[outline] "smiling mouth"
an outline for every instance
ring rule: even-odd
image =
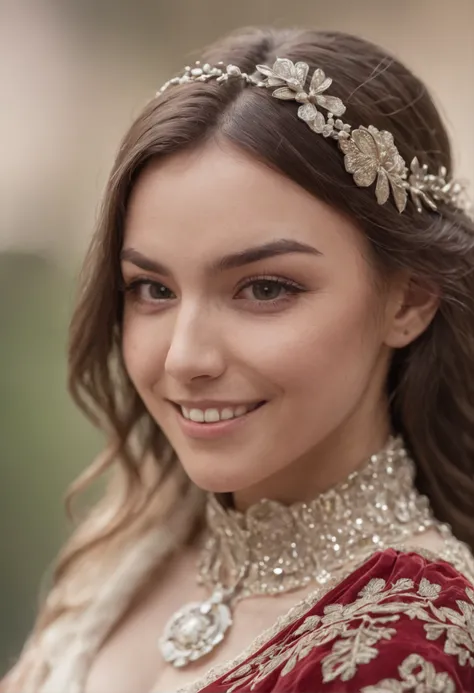
[[[174,408],[185,421],[205,427],[210,427],[231,422],[235,420],[243,418],[253,412],[262,407],[267,401],[261,401],[252,405],[244,407],[244,406],[232,408],[223,408],[220,412],[216,409],[198,410],[200,409],[186,409],[173,402],[170,402]]]

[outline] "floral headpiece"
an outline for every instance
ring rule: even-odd
[[[440,168],[437,175],[429,173],[426,164],[421,165],[416,156],[412,159],[409,169],[394,143],[394,138],[390,132],[378,129],[371,125],[354,129],[340,118],[347,109],[340,98],[326,94],[333,81],[320,68],[316,69],[306,90],[309,65],[303,62],[294,63],[290,60],[278,58],[272,68],[265,65],[257,65],[253,76],[243,72],[235,65],[225,65],[221,62],[214,66],[197,61],[194,67],[187,66],[181,75],[166,82],[157,93],[157,97],[170,87],[191,82],[205,82],[215,79],[218,84],[233,79],[240,79],[252,86],[274,89],[272,96],[282,100],[293,100],[300,104],[297,114],[314,132],[337,140],[344,157],[345,169],[353,175],[356,186],[367,187],[376,182],[375,194],[379,204],[385,204],[392,193],[397,209],[403,212],[410,198],[420,213],[424,207],[433,211],[437,210],[437,202],[456,208],[466,210],[468,206],[465,196],[465,184],[448,178],[445,166]],[[324,115],[318,107],[328,112]]]

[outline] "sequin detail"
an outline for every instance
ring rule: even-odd
[[[333,574],[350,563],[394,543],[401,543],[408,538],[424,531],[435,524],[427,499],[418,493],[414,485],[415,468],[400,437],[391,439],[382,451],[372,456],[365,466],[355,471],[344,481],[308,503],[295,503],[290,506],[264,499],[252,506],[244,513],[224,508],[213,494],[209,496],[206,510],[209,536],[201,555],[199,566],[199,582],[212,590],[219,584],[229,588],[239,583],[239,592],[235,600],[258,594],[275,594],[302,587],[313,581],[316,586],[326,584]],[[247,566],[246,576],[239,582],[239,576],[243,565]]]
[[[209,600],[187,604],[171,616],[158,643],[163,658],[177,668],[183,667],[207,655],[223,641],[232,625],[232,609],[239,600],[255,595],[273,595],[303,587],[311,583],[320,588],[347,565],[391,544],[402,542],[435,525],[427,499],[418,493],[414,485],[415,468],[400,438],[391,437],[385,447],[345,480],[309,503],[299,502],[289,506],[263,498],[244,513],[224,508],[214,495],[209,496],[206,510],[209,535],[201,554],[198,571],[198,582],[206,586],[212,594]]]

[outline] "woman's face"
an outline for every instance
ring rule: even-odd
[[[126,287],[123,332],[123,350],[127,372],[148,410],[168,438],[190,478],[203,489],[240,494],[250,500],[264,495],[276,497],[311,495],[319,485],[338,478],[337,460],[357,449],[360,440],[383,445],[389,426],[383,391],[390,351],[384,342],[384,299],[376,289],[363,235],[350,222],[292,182],[230,146],[213,145],[148,166],[134,187],[128,210],[122,254],[122,271]],[[317,467],[325,455],[333,461]]]

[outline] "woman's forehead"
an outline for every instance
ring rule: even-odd
[[[162,161],[153,162],[140,176],[131,194],[126,217],[124,247],[131,247],[143,253],[156,252],[185,253],[190,249],[203,249],[210,260],[284,239],[314,247],[320,253],[361,242],[361,235],[352,222],[283,175],[230,146],[208,146],[197,151],[184,152]]]

